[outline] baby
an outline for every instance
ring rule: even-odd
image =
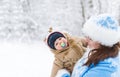
[[[63,69],[67,69],[67,71],[69,71],[71,73],[75,64],[78,60],[79,59],[81,58],[84,53],[85,49],[85,48],[87,45],[87,43],[84,38],[73,37],[67,34],[68,33],[63,33],[55,31],[55,32],[50,33],[47,37],[46,40],[46,42],[48,46],[51,50],[55,56],[55,60],[54,61],[52,70],[51,77],[55,77],[58,71],[58,70]]]

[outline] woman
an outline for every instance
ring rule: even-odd
[[[120,33],[120,26],[119,26],[117,21],[111,16],[107,14],[103,14],[96,16],[92,17],[87,21],[83,27],[83,32],[86,37],[86,38],[88,42],[87,52],[84,55],[76,64],[72,73],[72,76],[70,77],[119,77],[120,75],[120,58],[119,54],[120,48],[119,49]],[[65,73],[62,73],[61,77],[63,77]]]

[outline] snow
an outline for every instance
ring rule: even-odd
[[[76,35],[77,36],[82,35],[81,29],[83,25],[88,18],[93,15],[104,13],[108,13],[113,14],[119,21],[120,19],[120,0],[0,0],[0,40],[3,41],[11,41],[11,40],[15,41],[30,42],[39,41],[43,39],[47,35],[49,28],[49,27],[53,27],[53,30],[64,31],[66,31],[72,35]],[[16,43],[10,42],[12,43],[5,42],[7,43],[1,43],[0,41],[0,77],[29,77],[40,77],[41,75],[45,77],[49,77],[51,68],[52,67],[53,55],[49,50],[44,43],[40,44],[40,42],[35,44],[30,44]],[[44,70],[43,66],[44,66],[46,70]]]
[[[53,55],[50,51],[48,47],[42,42],[31,44],[33,43],[29,44],[21,43],[3,42],[5,43],[1,42],[0,43],[0,77],[42,77],[40,76],[46,77],[50,77],[51,70],[52,66],[53,59],[54,59]]]

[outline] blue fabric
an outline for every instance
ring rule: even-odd
[[[81,76],[84,77],[111,77],[112,75],[111,74],[115,72],[117,68],[115,67],[117,66],[110,66],[113,64],[106,61],[101,61],[98,65],[94,66],[92,66],[88,69],[90,70],[88,70]]]
[[[77,62],[75,66],[71,77],[119,77],[120,73],[120,59],[119,61],[120,57],[120,56],[118,56],[114,58],[108,58],[103,61],[100,61],[95,67],[93,64],[89,67],[85,66],[82,65],[86,62],[87,58],[85,56],[84,58],[85,55]]]
[[[104,17],[106,18],[100,17],[102,18],[98,19],[97,24],[103,27],[108,28],[113,30],[117,30],[118,26],[115,25],[117,25],[115,21],[112,17],[108,16]]]
[[[71,77],[69,76],[71,75],[66,73],[61,76],[63,77]]]

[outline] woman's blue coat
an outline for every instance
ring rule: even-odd
[[[77,62],[75,66],[71,77],[120,77],[120,55],[116,56],[118,57],[112,58],[108,58],[102,61],[100,61],[95,67],[93,64],[89,67],[85,66],[82,65],[87,61],[87,57],[89,52],[88,50],[83,57]]]

